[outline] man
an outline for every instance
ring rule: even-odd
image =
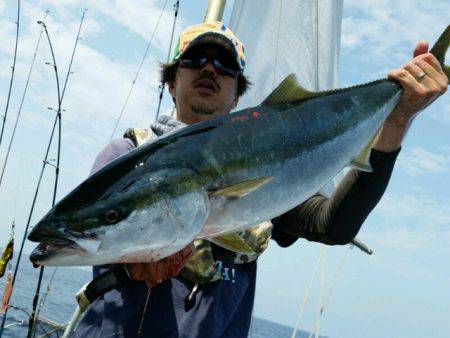
[[[427,52],[428,47],[425,42],[420,42],[414,51],[414,59],[402,68],[389,73],[389,78],[398,81],[404,89],[400,102],[385,122],[373,146],[369,159],[375,172],[367,173],[352,169],[347,175],[330,198],[316,194],[297,207],[265,224],[259,225],[235,236],[256,251],[255,255],[245,255],[205,241],[197,242],[178,253],[159,262],[127,265],[127,271],[133,281],[104,295],[89,307],[74,336],[83,337],[136,336],[139,332],[148,337],[244,337],[248,335],[254,297],[256,274],[256,259],[264,250],[270,237],[283,247],[291,245],[300,237],[328,244],[347,244],[354,238],[366,217],[380,199],[386,187],[403,139],[412,121],[418,113],[446,90],[449,82],[436,59]],[[243,45],[223,23],[217,22],[212,24],[201,24],[190,27],[181,33],[173,62],[162,66],[162,79],[166,82],[177,109],[177,121],[164,118],[151,128],[158,136],[171,129],[187,124],[193,124],[227,114],[236,107],[239,98],[250,84],[243,74],[245,61]],[[114,141],[101,152],[94,163],[93,172],[115,158],[129,151],[140,143],[139,132],[126,133],[126,138]],[[147,284],[153,286],[147,307]],[[101,268],[95,268],[96,274]]]

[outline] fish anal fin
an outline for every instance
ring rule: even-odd
[[[299,101],[303,100],[317,96],[317,93],[309,91],[301,86],[298,82],[296,76],[292,73],[285,78],[278,86],[278,87],[261,103],[265,105],[270,104],[277,104],[291,102]]]
[[[245,242],[245,240],[240,236],[234,232],[233,233],[229,233],[212,238],[209,238],[208,240],[228,250],[235,252],[250,254],[255,254],[255,252],[251,246]]]
[[[271,181],[275,177],[271,176],[269,177],[264,177],[256,179],[243,181],[236,184],[219,189],[212,192],[212,194],[218,196],[231,198],[235,197],[243,197],[262,186]]]

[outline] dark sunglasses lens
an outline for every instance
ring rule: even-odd
[[[232,77],[236,76],[237,71],[227,67],[223,66],[221,62],[217,60],[213,60],[213,63],[216,70],[220,73],[224,75],[230,76]]]
[[[183,59],[180,61],[180,65],[183,67],[190,68],[201,68],[207,63],[208,59],[206,58],[199,58],[191,57],[188,59]]]
[[[197,55],[193,55],[188,58],[180,60],[180,66],[188,68],[194,68],[199,69],[205,66],[208,61],[211,61],[213,65],[217,72],[223,75],[232,76],[230,77],[235,77],[238,71],[238,70],[234,69],[233,65],[228,62],[224,62],[223,60],[219,60],[214,57],[208,57]]]

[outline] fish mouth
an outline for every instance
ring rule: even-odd
[[[61,258],[65,256],[79,257],[96,253],[102,241],[102,237],[95,234],[89,234],[91,235],[67,231],[65,234],[49,231],[40,230],[29,234],[28,239],[34,242],[39,242],[38,246],[34,249],[30,255],[31,262],[35,265],[46,265],[46,263],[55,258]]]
[[[88,251],[79,245],[74,241],[67,239],[51,239],[53,240],[44,241],[38,244],[38,246],[34,249],[30,255],[30,259],[33,264],[36,264],[42,262],[51,257],[53,257],[58,254],[79,254]]]

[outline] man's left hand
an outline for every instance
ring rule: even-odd
[[[404,89],[398,104],[385,121],[381,130],[373,146],[374,149],[389,152],[396,151],[401,145],[403,139],[411,123],[418,114],[447,90],[449,80],[443,71],[437,59],[430,53],[428,53],[428,43],[425,41],[421,41],[416,46],[413,53],[413,59],[401,68],[388,72],[388,79],[398,81]]]
[[[425,40],[417,44],[413,54],[414,58],[401,68],[388,73],[388,79],[399,81],[403,88],[403,92],[397,107],[387,119],[394,122],[407,124],[411,123],[415,116],[446,91],[448,86],[449,81],[437,59],[430,53],[428,53],[428,44]]]

